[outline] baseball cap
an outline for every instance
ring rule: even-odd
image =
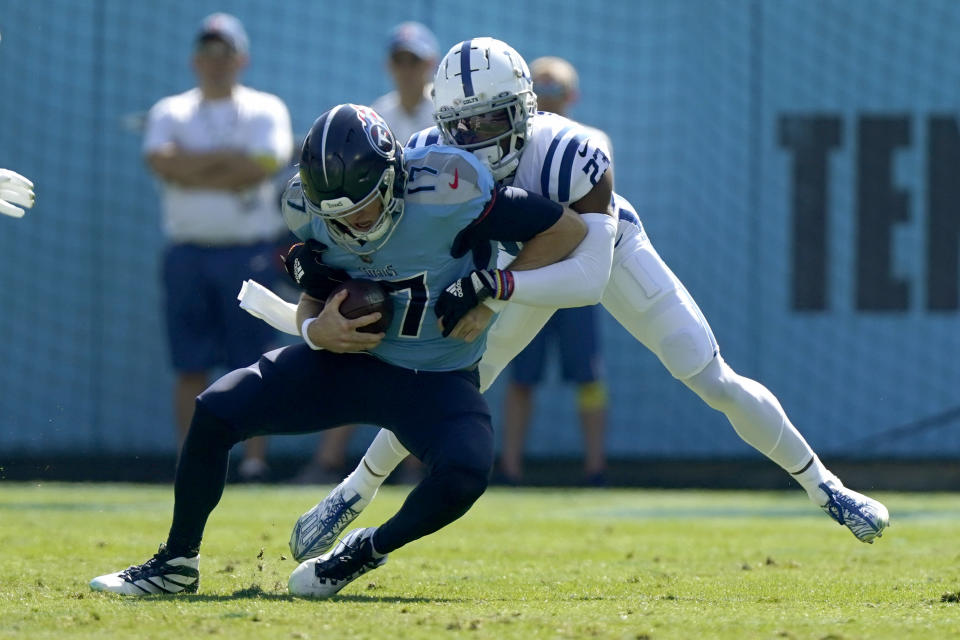
[[[213,37],[223,40],[239,54],[247,55],[249,50],[249,43],[247,34],[240,20],[232,15],[224,13],[214,13],[204,19],[197,37],[197,41]]]
[[[433,59],[437,58],[438,46],[434,34],[424,25],[418,22],[409,21],[398,24],[392,29],[389,40],[388,49],[391,54],[400,51],[406,51],[412,53],[422,60]]]
[[[579,80],[577,72],[573,65],[565,59],[553,56],[545,56],[533,60],[529,66],[534,83],[534,92],[541,97],[562,97],[568,95],[576,96],[579,89]]]

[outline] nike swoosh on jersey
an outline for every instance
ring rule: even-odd
[[[286,202],[291,208],[304,212],[306,211],[305,206],[305,205],[302,206],[287,198]]]
[[[449,183],[448,183],[451,189],[457,189],[459,185],[459,179],[458,170],[459,169],[455,168],[455,173],[453,182]]]
[[[582,157],[586,157],[587,151],[589,145],[589,141],[584,141],[582,149],[578,149],[578,154]]]

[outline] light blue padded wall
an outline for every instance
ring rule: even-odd
[[[172,451],[171,376],[166,358],[158,286],[159,227],[157,191],[140,158],[137,120],[159,97],[192,87],[189,56],[196,27],[207,13],[226,9],[242,18],[251,36],[252,60],[244,81],[285,99],[301,136],[319,113],[338,101],[368,102],[389,89],[383,50],[387,30],[402,19],[418,19],[432,26],[444,48],[464,38],[488,34],[511,42],[528,60],[546,54],[565,56],[580,70],[582,97],[573,115],[610,133],[615,147],[617,189],[635,204],[657,249],[691,290],[713,326],[727,360],[741,373],[759,378],[774,390],[794,421],[823,456],[939,456],[960,454],[956,418],[943,420],[908,437],[885,437],[885,433],[960,406],[960,329],[956,310],[926,311],[929,117],[952,117],[960,100],[960,6],[946,0],[913,4],[895,0],[807,1],[609,0],[603,4],[545,0],[457,3],[356,0],[346,12],[325,0],[132,2],[113,0],[27,2],[0,0],[0,165],[28,175],[37,182],[38,204],[23,220],[0,218],[0,450],[3,454]],[[707,409],[606,315],[603,332],[612,403],[609,440],[611,455],[722,456],[751,454],[720,415]],[[909,218],[892,228],[892,272],[910,287],[909,307],[900,311],[862,311],[855,306],[858,122],[876,115],[907,117],[911,141],[893,156],[892,182],[907,194]],[[816,114],[839,121],[840,141],[828,156],[828,305],[818,312],[793,310],[793,154],[781,141],[781,121]],[[577,454],[580,446],[572,393],[553,380],[541,392],[529,450],[537,456]],[[274,451],[301,451],[303,439],[277,439]],[[503,390],[499,383],[489,395],[498,414]],[[960,264],[934,265],[956,273]]]

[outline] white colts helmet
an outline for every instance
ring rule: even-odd
[[[462,42],[452,47],[439,64],[434,83],[434,117],[446,143],[472,152],[490,167],[496,180],[501,180],[515,172],[530,125],[530,118],[536,111],[536,98],[529,69],[523,58],[506,43],[489,37],[481,37]]]

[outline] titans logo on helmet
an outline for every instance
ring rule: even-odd
[[[381,154],[388,158],[394,150],[394,139],[392,135],[385,125],[378,123],[374,123],[365,129],[374,147],[383,153]]]
[[[381,155],[387,158],[391,158],[395,150],[396,144],[393,136],[384,120],[374,110],[360,106],[355,106],[358,117],[362,123],[365,132],[373,148]]]

